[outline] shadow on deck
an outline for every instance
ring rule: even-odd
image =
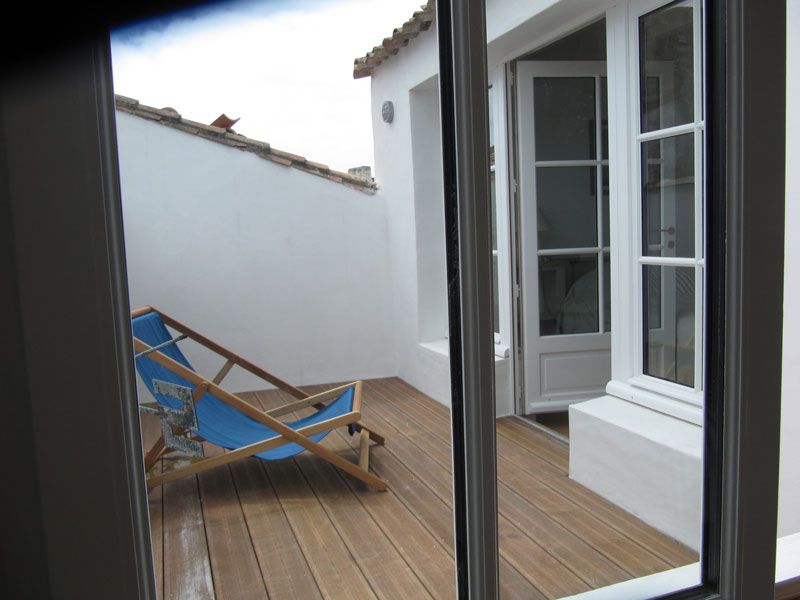
[[[372,449],[370,468],[389,483],[389,493],[377,493],[308,453],[278,463],[250,458],[154,489],[150,494],[150,511],[156,579],[160,598],[301,599],[326,598],[454,598],[454,574],[449,410],[396,377],[365,381],[363,421],[386,437],[386,446]],[[696,554],[568,478],[568,447],[512,417],[497,421],[499,518],[501,595],[508,598],[558,598],[697,561]],[[359,440],[339,430],[326,437],[324,444],[354,461]],[[294,400],[278,390],[242,394],[243,398],[265,409]],[[158,432],[157,424],[151,420],[145,423],[145,442]],[[312,394],[333,386],[307,386]]]

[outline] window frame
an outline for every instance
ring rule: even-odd
[[[677,0],[648,0],[644,2],[632,2],[628,18],[630,93],[630,130],[629,189],[632,195],[633,223],[635,231],[630,233],[637,242],[634,255],[635,267],[633,300],[636,317],[633,373],[627,381],[631,386],[671,398],[699,408],[704,405],[703,396],[706,303],[705,268],[706,188],[706,137],[705,114],[706,48],[703,38],[705,19],[704,0],[688,0],[693,8],[693,122],[641,132],[641,74],[639,38],[639,21],[642,17]],[[658,141],[689,133],[693,135],[694,161],[694,257],[661,257],[643,255],[642,145],[649,141]],[[645,331],[643,306],[644,288],[644,266],[675,267],[687,267],[694,269],[694,317],[693,332],[694,342],[693,372],[694,386],[689,386],[646,374],[644,362]]]
[[[70,84],[49,90],[47,101],[65,123],[85,127],[90,135],[71,136],[36,119],[26,120],[25,104],[14,88],[4,87],[0,105],[6,124],[21,123],[22,130],[0,132],[7,160],[21,171],[70,173],[69,177],[22,178],[12,187],[4,183],[2,218],[12,221],[15,273],[4,273],[2,290],[22,306],[21,339],[26,351],[26,372],[16,374],[28,384],[37,474],[46,485],[33,491],[40,498],[42,528],[47,524],[46,557],[39,568],[50,572],[49,589],[54,596],[81,596],[86,589],[85,557],[89,554],[103,558],[91,584],[118,598],[155,598],[147,532],[147,504],[136,415],[121,221],[108,34],[101,30],[90,45],[71,54],[71,62],[24,71],[27,82]],[[744,599],[772,597],[774,588],[779,440],[785,111],[785,35],[785,3],[764,3],[757,0],[709,1],[707,23],[709,114],[708,123],[708,299],[706,385],[706,461],[712,468],[704,478],[707,518],[703,560],[703,586],[667,597]],[[493,448],[480,435],[493,429],[494,415],[482,421],[476,393],[487,388],[486,379],[475,374],[473,361],[486,361],[464,344],[464,380],[454,378],[454,408],[463,418],[454,422],[454,463],[455,535],[459,598],[496,598],[496,519],[491,495],[495,482],[493,470],[480,471],[495,455],[468,462],[464,442],[476,439],[482,452]],[[452,134],[479,125],[486,115],[464,100],[485,94],[485,78],[469,76],[485,68],[485,9],[483,0],[453,4],[437,1],[443,107],[444,152],[449,158],[445,181],[450,225],[464,207],[466,190],[455,186],[456,166],[469,167],[469,156],[455,155]],[[94,367],[82,386],[65,386],[52,362],[40,360],[44,352],[53,357],[79,357]],[[96,293],[80,294],[32,276],[39,265],[72,273],[96,282]],[[468,327],[485,332],[489,349],[491,302],[449,306]],[[66,450],[63,433],[82,438],[82,455],[109,457],[115,468],[89,471]],[[71,326],[48,331],[46,344],[38,344],[37,324],[53,316],[53,305],[71,313]],[[58,413],[71,421],[53,428],[52,395],[41,392],[43,382],[58,386],[59,401],[79,408]],[[460,241],[466,253],[476,248],[470,237],[455,235],[447,245],[451,267],[473,268],[452,252]],[[28,545],[9,538],[0,544],[9,556],[27,562],[34,554]],[[58,219],[66,210],[92,226],[65,229]],[[102,344],[73,337],[73,330],[105,331]],[[488,225],[485,233],[478,272],[489,273]],[[152,15],[153,3],[142,2],[126,17]],[[6,344],[3,364],[12,364],[22,348]],[[481,281],[473,275],[456,283],[469,291]],[[77,477],[83,485],[52,485]],[[99,393],[86,393],[89,384],[97,384]],[[55,151],[32,152],[30,144]],[[64,519],[64,506],[71,506],[70,519]],[[97,548],[116,550],[98,554]]]
[[[764,229],[783,232],[783,146],[769,132],[785,132],[784,106],[785,36],[770,34],[771,27],[785,31],[785,8],[776,4],[765,10],[756,0],[729,0],[710,3],[704,41],[712,67],[705,73],[708,112],[707,137],[709,152],[706,185],[709,210],[706,221],[708,313],[703,329],[708,341],[706,350],[704,430],[704,515],[700,586],[663,596],[667,598],[719,598],[740,599],[771,596],[774,592],[780,380],[782,285],[782,233],[763,243],[759,235]],[[459,133],[469,136],[485,122],[485,110],[479,113],[480,102],[470,102],[485,91],[485,1],[459,4],[437,1],[444,152],[452,159],[445,169],[446,224],[456,232],[447,242],[448,263],[480,249],[480,237],[457,221],[458,215],[475,209],[475,188],[460,189],[458,182],[474,159],[461,148],[457,155],[451,145]],[[496,516],[496,484],[493,469],[486,470],[487,455],[471,461],[466,451],[474,444],[485,451],[494,445],[494,429],[481,421],[474,397],[486,388],[483,380],[459,375],[453,378],[454,491],[456,555],[459,597],[497,598],[497,529],[485,515]],[[476,329],[489,315],[491,304],[467,303],[456,313],[459,322]],[[773,175],[766,184],[773,195],[768,207],[756,206],[757,183],[763,183],[764,172]],[[479,372],[485,356],[469,354],[466,346],[458,367]],[[463,279],[452,290],[451,307],[455,308],[460,292],[474,293]],[[755,331],[748,318],[762,313],[765,308],[772,310]],[[767,110],[771,128],[751,117]],[[773,286],[755,292],[753,284],[765,280]],[[763,264],[771,264],[776,268],[764,274]],[[765,86],[779,93],[758,93]],[[770,402],[766,411],[759,405],[767,398]],[[488,262],[491,252],[487,248],[483,261]],[[487,489],[495,493],[487,504]],[[480,267],[480,260],[464,267]],[[462,350],[457,338],[453,349]],[[483,479],[479,492],[473,489]]]

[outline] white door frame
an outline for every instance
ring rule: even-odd
[[[535,168],[524,168],[528,164],[536,165],[533,123],[533,113],[523,115],[522,107],[533,107],[533,77],[596,77],[595,111],[596,116],[595,131],[598,156],[602,142],[601,136],[599,78],[606,75],[606,61],[518,61],[516,67],[518,171],[519,191],[518,213],[519,217],[521,295],[525,298],[522,308],[524,315],[522,330],[522,343],[525,357],[521,363],[526,397],[522,407],[524,413],[560,411],[575,402],[602,395],[611,376],[610,334],[604,331],[604,295],[601,290],[604,284],[604,257],[609,249],[607,245],[601,246],[603,233],[602,196],[602,167],[608,164],[609,157],[582,161],[558,161],[565,166],[596,166],[597,212],[597,243],[594,247],[553,251],[538,249],[538,215],[536,197]],[[598,333],[561,335],[541,337],[539,333],[539,257],[548,254],[578,254],[597,254],[598,260]],[[607,378],[596,385],[546,392],[542,379],[540,357],[544,348],[549,356],[560,354],[571,360],[588,360],[591,366],[602,365],[599,369],[607,372]]]

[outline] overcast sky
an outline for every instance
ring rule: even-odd
[[[138,24],[113,32],[112,47],[115,92],[159,108],[171,106],[188,119],[209,123],[222,113],[242,120],[233,127],[240,133],[340,170],[363,164],[373,165],[369,78],[352,79],[353,59],[363,55],[417,11],[423,0],[237,0]]]

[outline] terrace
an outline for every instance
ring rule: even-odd
[[[447,598],[455,595],[449,410],[397,377],[365,380],[362,410],[364,421],[386,436],[386,444],[371,451],[371,469],[389,483],[388,493],[376,492],[307,452],[287,461],[265,462],[251,457],[150,491],[150,512],[157,586],[161,598]],[[695,562],[698,555],[568,478],[568,445],[512,416],[497,420],[501,594],[510,598],[558,598]],[[264,410],[295,400],[283,392],[269,389],[240,395]],[[323,444],[352,460],[358,448],[358,440],[338,431],[327,437]],[[158,435],[157,419],[144,417],[145,446]],[[304,386],[304,390],[313,394],[331,386]],[[206,444],[206,456],[214,455],[215,448]]]

